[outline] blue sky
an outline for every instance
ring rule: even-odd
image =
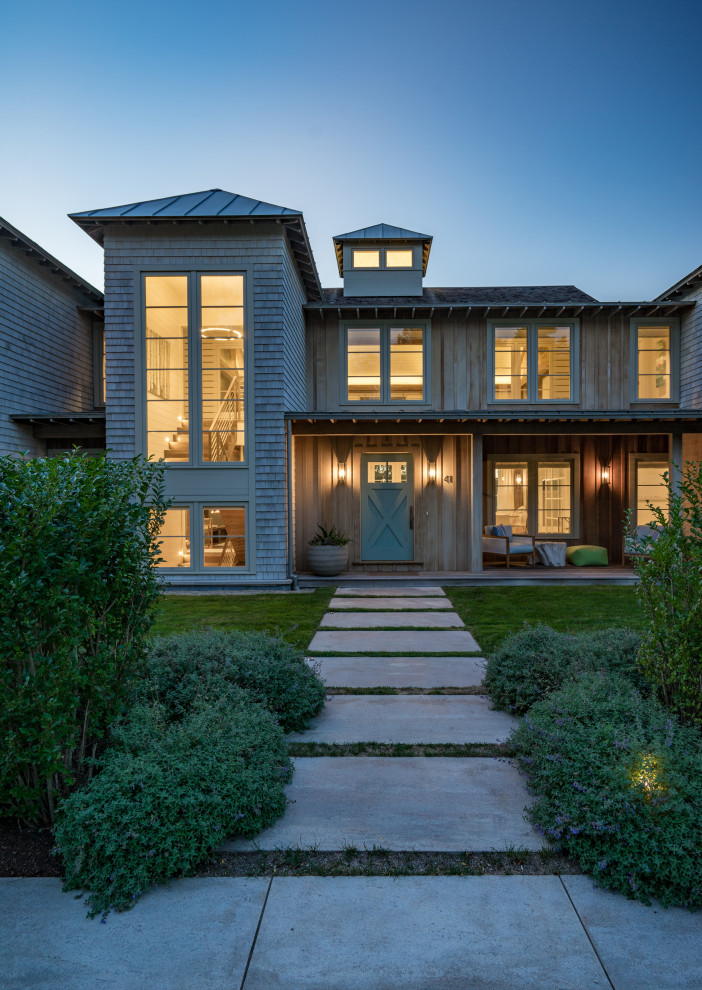
[[[702,263],[701,129],[702,63],[698,51],[702,6],[694,2],[596,2],[494,0],[490,4],[380,0],[338,4],[323,2],[194,3],[164,2],[41,3],[6,5],[1,17],[0,120],[4,152],[0,157],[0,214],[97,286],[102,286],[102,251],[65,217],[70,212],[216,187],[303,210],[323,285],[338,285],[331,236],[382,221],[435,235],[427,285],[576,284],[601,299],[649,299]]]

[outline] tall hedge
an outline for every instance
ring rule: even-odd
[[[30,820],[53,821],[57,797],[91,774],[91,759],[125,699],[131,673],[142,658],[158,589],[154,567],[159,555],[158,533],[165,513],[163,469],[140,458],[123,461],[86,457],[76,453],[49,459],[0,458],[0,806],[2,813]]]

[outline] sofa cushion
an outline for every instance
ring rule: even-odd
[[[608,555],[607,548],[590,545],[582,545],[578,546],[569,546],[566,552],[566,558],[568,563],[576,566],[608,566]]]

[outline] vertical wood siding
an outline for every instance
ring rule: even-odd
[[[36,457],[46,453],[45,442],[33,438],[31,427],[11,422],[10,415],[24,413],[89,411],[93,409],[92,323],[90,317],[77,311],[78,306],[95,305],[95,301],[86,297],[24,255],[21,250],[0,238],[0,454],[28,451]]]

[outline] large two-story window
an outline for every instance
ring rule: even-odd
[[[427,401],[427,323],[405,324],[393,321],[379,321],[372,324],[347,324],[342,327],[342,352],[344,356],[342,375],[345,387],[345,398],[351,402],[372,402],[379,403]]]
[[[148,455],[173,463],[239,462],[244,460],[245,446],[244,289],[244,275],[231,273],[192,273],[179,274],[154,274],[144,276],[146,429]]]
[[[631,320],[632,365],[632,400],[637,401],[677,401],[677,386],[678,321],[659,321],[649,320]]]
[[[576,321],[559,323],[544,321],[491,321],[489,325],[490,347],[492,358],[492,389],[491,400],[495,402],[569,402],[577,399],[577,384],[576,363],[578,326]]]
[[[576,488],[576,462],[574,458],[544,458],[530,455],[519,459],[494,459],[489,462],[488,492],[492,508],[490,515],[492,524],[511,526],[513,533],[543,536],[573,536],[577,534],[577,517],[574,495]]]

